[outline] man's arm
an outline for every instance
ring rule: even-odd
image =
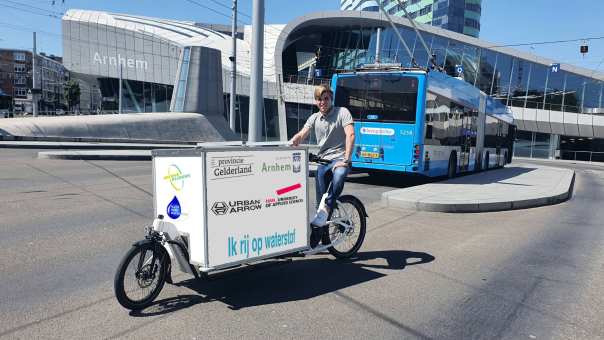
[[[344,128],[345,136],[346,134],[345,149],[344,162],[339,162],[334,165],[334,169],[335,167],[344,166],[348,166],[350,165],[352,152],[354,145],[355,139],[354,126],[352,123],[347,125]]]
[[[309,128],[306,126],[304,126],[298,133],[294,135],[290,141],[294,146],[298,146],[301,142],[307,138],[310,132],[310,128]]]

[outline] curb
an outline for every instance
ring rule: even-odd
[[[76,142],[35,142],[27,141],[19,142],[15,141],[9,142],[0,140],[0,148],[29,149],[70,149],[111,150],[145,150],[160,149],[183,148],[191,148],[197,146],[190,144],[149,144],[127,143],[110,143]]]
[[[94,152],[89,153],[78,151],[56,152],[38,152],[38,159],[49,159],[72,160],[103,160],[126,161],[148,161],[152,160],[151,151],[147,150],[137,150],[130,153],[116,153],[115,151],[105,154]]]
[[[576,174],[573,170],[571,179],[567,188],[559,188],[560,185],[553,190],[551,195],[540,197],[527,199],[480,203],[478,202],[442,203],[402,200],[393,198],[388,196],[388,192],[382,194],[382,203],[388,207],[410,210],[449,213],[476,213],[502,211],[524,209],[557,204],[564,202],[572,198]],[[562,193],[558,189],[564,190]]]

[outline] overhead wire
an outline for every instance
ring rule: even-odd
[[[517,43],[511,44],[495,45],[487,46],[487,48],[508,47],[527,46],[534,45],[538,45],[555,44],[571,42],[584,41],[599,40],[604,39],[604,36],[600,36],[598,37],[590,37],[571,39],[563,40],[545,41],[535,42]]]
[[[41,16],[55,18],[60,19],[62,18],[54,14],[43,13],[39,13],[33,10],[17,7],[6,4],[3,4],[3,7],[5,7],[13,9],[18,10],[32,14]]]
[[[20,6],[26,7],[32,9],[40,11],[53,13],[57,15],[63,15],[63,13],[46,9],[45,9],[27,4],[24,3],[11,0],[2,0],[2,1],[14,4]]]
[[[5,4],[5,6],[16,10],[18,10],[29,13],[58,19],[63,19],[56,14],[60,14],[64,16],[68,14],[45,9],[11,0],[0,0],[6,2],[19,5],[28,8],[20,8]],[[505,47],[551,44],[584,41],[597,40],[604,39],[604,35],[600,37],[589,37],[563,40],[532,42],[509,44],[495,45],[489,46],[486,48]],[[231,18],[231,16],[194,0],[184,0],[190,3],[208,10],[227,18]],[[291,30],[280,30],[269,25],[266,25],[265,34],[276,37],[284,33],[291,33]],[[213,3],[226,9],[231,9],[230,7],[215,0],[209,0]],[[240,10],[236,12],[245,17],[251,18],[251,16]],[[346,48],[331,47],[331,49],[338,50],[349,50]],[[274,61],[273,58],[264,58],[265,61]],[[442,32],[446,37],[451,38],[446,32]],[[51,35],[57,35],[65,38],[65,35],[53,34]],[[278,34],[271,33],[276,31]],[[69,39],[72,40],[82,40],[76,39]],[[407,51],[409,52],[408,46]]]

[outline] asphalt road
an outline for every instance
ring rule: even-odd
[[[450,214],[415,212],[383,208],[379,202],[382,191],[419,183],[390,176],[377,179],[355,174],[344,190],[360,197],[369,209],[368,235],[357,259],[345,263],[326,255],[267,262],[222,274],[205,281],[195,281],[184,275],[176,276],[177,284],[165,286],[155,305],[139,313],[129,313],[116,302],[111,288],[117,264],[132,242],[143,237],[143,226],[150,222],[153,212],[150,162],[36,160],[36,150],[0,149],[0,338],[165,338],[194,339],[255,338],[445,339],[604,339],[604,208],[604,167],[565,163],[559,166],[576,168],[577,174],[573,199],[559,205],[506,212],[474,214]]]

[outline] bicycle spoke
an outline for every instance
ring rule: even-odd
[[[359,236],[358,230],[360,223],[360,216],[356,209],[352,204],[339,202],[332,216],[332,222],[330,225],[329,237],[337,251],[342,252],[347,252],[354,247]]]
[[[147,298],[153,290],[155,290],[159,283],[158,276],[161,269],[161,263],[160,258],[156,257],[154,262],[153,252],[152,250],[142,249],[138,255],[138,259],[134,258],[129,264],[126,270],[124,284],[125,285],[124,290],[132,301],[141,301]]]

